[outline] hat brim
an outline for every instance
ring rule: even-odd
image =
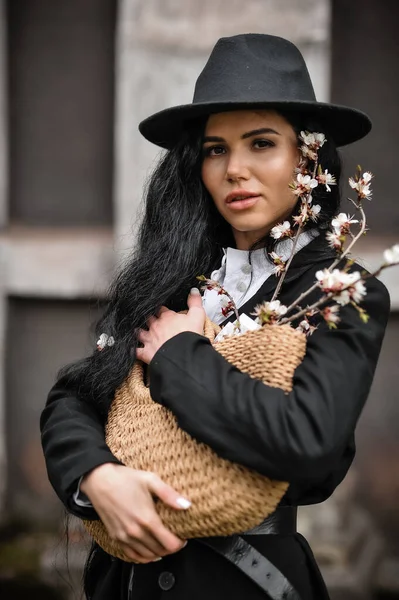
[[[307,116],[313,116],[325,129],[335,142],[336,146],[340,147],[354,142],[364,137],[370,132],[372,125],[370,118],[363,112],[349,107],[321,102],[294,101],[278,101],[274,102],[227,102],[217,103],[213,102],[181,105],[160,111],[142,121],[139,125],[139,131],[149,141],[165,149],[171,149],[177,144],[188,122],[211,114],[236,110],[261,109],[279,109],[301,113]]]

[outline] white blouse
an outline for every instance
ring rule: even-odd
[[[252,252],[250,264],[249,259],[249,251],[229,247],[223,250],[224,254],[220,268],[212,272],[211,279],[218,281],[230,294],[238,308],[254,295],[268,278],[273,274],[274,265],[267,257],[265,250],[261,248]],[[227,318],[220,312],[226,297],[218,294],[216,290],[205,290],[203,297],[203,306],[208,317],[218,325]],[[295,250],[295,254],[312,241],[320,233],[315,229],[300,233]],[[293,239],[284,239],[277,244],[275,251],[281,257],[283,261],[287,261],[291,253],[293,243]]]

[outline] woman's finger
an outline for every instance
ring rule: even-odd
[[[143,559],[152,561],[160,557],[160,552],[155,552],[148,548],[144,542],[141,536],[140,539],[136,538],[131,538],[124,542],[129,548],[139,556]],[[143,537],[149,538],[149,536],[143,532]],[[165,548],[160,551],[165,555]]]
[[[147,331],[143,329],[139,329],[137,333],[137,338],[140,342],[144,343],[149,340],[150,336],[150,333]]]
[[[149,490],[152,494],[160,499],[165,503],[177,510],[186,510],[191,506],[191,502],[187,499],[183,497],[170,486],[164,482],[159,476],[153,473],[147,472],[144,475]],[[146,528],[169,553],[177,552],[184,547],[185,542],[175,535],[164,526],[158,514],[154,512],[153,516],[147,523]]]
[[[177,552],[184,548],[187,542],[179,538],[170,531],[165,527],[160,519],[156,524],[155,520],[149,531],[153,537],[155,537],[157,541],[164,549],[162,556],[166,554],[172,554]]]
[[[148,354],[148,353],[145,348],[141,348],[137,347],[135,351],[135,355],[136,359],[146,364],[149,364],[150,360]]]
[[[188,307],[188,315],[194,322],[195,320],[195,325],[199,333],[203,333],[203,329],[206,315],[203,307],[202,298],[200,291],[196,288],[192,288],[188,297],[187,303]]]
[[[150,492],[161,500],[166,504],[177,510],[188,510],[191,506],[191,502],[180,494],[172,487],[164,482],[159,476],[151,472],[143,472],[144,481],[147,485]]]
[[[157,321],[157,317],[153,315],[147,319],[146,323],[149,329],[150,329],[153,324]]]
[[[121,549],[122,549],[125,555],[135,563],[142,564],[146,564],[157,561],[161,558],[154,555],[154,558],[150,559],[143,556],[129,545],[123,542],[120,542]]]
[[[154,559],[158,557],[162,557],[168,554],[168,550],[161,544],[157,538],[153,536],[149,530],[143,527],[141,531],[139,537],[132,539],[127,542],[133,549],[144,557]]]
[[[134,523],[127,527],[124,532],[123,541],[145,557],[162,556],[169,553],[168,548],[163,545],[158,539],[156,534],[152,534],[152,530],[156,532],[157,528],[162,524],[154,506],[154,502],[150,494],[146,491],[148,495],[147,501],[149,505],[145,511],[136,516]],[[137,543],[147,550],[143,551],[138,550]]]

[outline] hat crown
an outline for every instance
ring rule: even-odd
[[[185,139],[185,132],[190,130],[190,124],[213,114],[234,110],[263,109],[294,112],[300,116],[303,128],[307,128],[310,121],[317,123],[317,127],[340,147],[364,137],[371,130],[371,121],[365,113],[350,107],[317,101],[307,67],[299,49],[288,40],[275,36],[264,34],[242,34],[219,39],[212,51],[208,60],[197,80],[192,103],[172,107],[153,114],[140,123],[139,128],[142,134],[150,141],[164,148],[172,149],[181,139]]]
[[[263,34],[243,34],[219,39],[212,51],[208,60],[196,83],[193,100],[193,104],[211,102],[230,102],[316,101],[316,99],[309,73],[302,55],[296,46],[287,40],[279,37]]]

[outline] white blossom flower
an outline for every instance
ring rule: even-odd
[[[331,248],[333,248],[339,251],[343,250],[342,249],[343,243],[345,238],[338,233],[334,232],[327,232],[326,237],[327,240]]]
[[[275,322],[278,318],[284,315],[287,311],[287,306],[281,304],[279,300],[275,300],[273,301],[267,301],[255,307],[255,309],[252,315],[256,316],[260,323],[262,324]]]
[[[302,154],[305,158],[309,158],[314,161],[317,160],[317,151],[322,147],[326,140],[325,135],[321,133],[312,133],[305,131],[301,131],[299,138],[303,143],[301,150]]]
[[[303,156],[301,156],[298,164],[294,171],[297,175],[298,173],[303,174],[303,175],[308,174],[308,169],[307,171],[308,165],[308,160]]]
[[[331,185],[336,185],[336,181],[335,176],[334,176],[327,171],[329,170],[325,170],[324,173],[320,172],[317,176],[318,182],[321,184],[326,186],[326,190],[331,193]]]
[[[284,221],[284,222],[273,227],[270,233],[271,237],[275,239],[278,239],[291,236],[291,226],[289,222],[290,221]]]
[[[399,244],[397,244],[388,249],[386,249],[383,254],[384,258],[385,264],[389,265],[393,265],[399,263]]]
[[[299,215],[293,216],[293,220],[297,225],[302,226],[308,222],[310,216],[309,213],[309,204],[306,202],[302,202],[302,203]]]
[[[279,276],[284,272],[286,263],[284,262],[283,258],[273,251],[269,254],[272,259],[275,266],[274,267],[272,272],[277,276]]]
[[[299,138],[303,141],[305,145],[317,149],[321,148],[324,144],[326,140],[324,133],[309,132],[305,131],[301,131]]]
[[[331,273],[328,269],[316,271],[316,277],[322,290],[326,292],[341,289],[342,285],[342,277],[341,277],[344,273],[335,268]]]
[[[371,172],[364,172],[363,175],[362,179],[363,179],[365,183],[370,183],[371,180],[373,176]]]
[[[287,311],[287,307],[286,306],[281,304],[282,303],[278,300],[274,300],[274,301],[265,302],[263,306],[268,310],[271,312],[273,312],[279,316],[280,316],[284,315]]]
[[[371,172],[365,172],[359,179],[349,178],[349,184],[351,188],[356,190],[359,198],[365,198],[371,200],[372,192],[370,188],[371,180],[373,176]]]
[[[345,290],[350,294],[350,300],[352,300],[356,303],[360,303],[367,292],[366,288],[363,281],[359,280],[361,275],[357,272],[354,273],[347,274],[347,281],[345,285],[350,285],[349,289]],[[354,279],[354,277],[356,275],[360,276]],[[343,304],[338,300],[337,298],[337,302]],[[352,280],[348,279],[352,278]]]
[[[113,337],[108,335],[104,333],[103,332],[97,342],[97,349],[101,351],[102,350],[107,346],[111,347],[112,346],[113,346],[115,342]]]
[[[319,282],[319,287],[327,294],[333,294],[332,297],[338,304],[345,305],[352,301],[356,303],[360,302],[366,293],[366,289],[363,282],[361,280],[361,276],[359,272],[348,273],[335,269],[331,272],[326,269],[317,272],[316,277]]]
[[[339,313],[340,307],[337,305],[333,305],[335,306],[331,306],[327,307],[321,311],[321,314],[325,320],[329,328],[336,328],[337,323],[341,322],[340,321]]]
[[[309,208],[309,214],[310,218],[314,221],[317,221],[319,214],[321,210],[321,206],[317,204],[310,207]]]
[[[319,217],[319,214],[321,210],[321,205],[316,205],[312,206],[310,201],[303,201],[302,202],[299,214],[293,217],[293,220],[297,225],[302,226],[306,224],[310,218],[311,219],[316,222]]]
[[[295,195],[300,196],[310,193],[312,189],[318,186],[318,181],[309,175],[304,175],[298,172],[296,180],[293,185],[292,188]]]
[[[230,300],[227,296],[223,295],[221,295],[219,299],[220,306],[223,308],[227,308],[227,307],[231,301]]]
[[[317,159],[317,152],[313,150],[309,147],[305,145],[300,146],[300,150],[304,158],[309,159],[313,161],[316,161]]]
[[[331,224],[335,231],[335,233],[340,235],[349,233],[350,229],[350,225],[355,223],[359,223],[359,221],[350,216],[345,213],[340,213],[332,220]]]
[[[303,332],[306,336],[309,336],[313,334],[313,333],[317,328],[317,326],[312,326],[306,318],[299,323],[298,327],[296,327],[296,330]]]

